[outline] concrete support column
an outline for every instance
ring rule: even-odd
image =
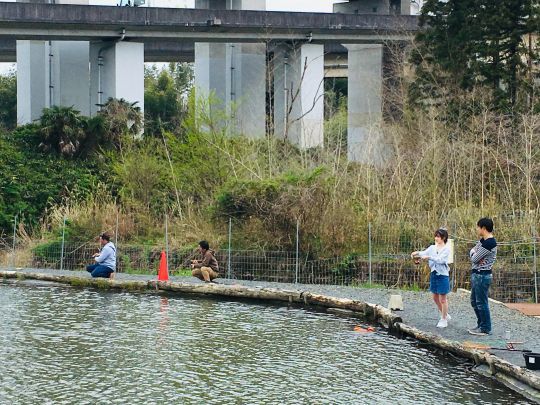
[[[365,14],[398,15],[409,15],[411,12],[411,0],[349,0],[348,2],[336,3],[332,6],[335,13]]]
[[[231,103],[231,111],[235,125],[240,133],[253,138],[264,137],[266,132],[266,44],[230,44],[229,49],[229,60],[228,69],[230,73]]]
[[[84,115],[90,115],[89,87],[89,43],[78,41],[34,41],[18,40],[17,45],[17,75],[18,81],[17,96],[18,124],[24,124],[32,122],[40,117],[44,108],[48,108],[55,105],[73,107],[78,110]]]
[[[90,116],[89,79],[90,81],[89,64],[89,42],[75,41],[54,41],[51,46],[53,63],[51,64],[52,70],[52,84],[53,92],[51,101],[51,105],[72,106],[86,116]]]
[[[400,14],[403,15],[411,15],[411,13],[412,5],[410,0],[399,0],[400,6]]]
[[[387,149],[384,144],[384,140],[381,134],[382,110],[382,78],[383,46],[378,44],[368,44],[364,45],[346,45],[348,49],[348,152],[349,160],[365,163],[378,164],[383,162]]]
[[[50,100],[51,90],[49,87],[50,77],[50,68],[49,59],[50,51],[48,42],[38,41],[19,40],[16,44],[17,72],[17,123],[20,125],[27,124],[40,118],[42,114],[42,110],[50,106]]]
[[[138,107],[144,112],[144,43],[113,42],[111,43],[92,43],[90,47],[90,68],[91,84],[90,88],[91,114],[96,114],[99,110],[99,104],[104,104],[110,98],[122,98],[131,103],[136,102]]]
[[[324,141],[324,45],[302,44],[297,46],[282,45],[275,49],[274,66],[274,134],[288,140],[302,148],[309,148],[322,145]]]
[[[90,114],[89,87],[89,67],[88,63],[89,49],[89,43],[81,41],[17,41],[17,106],[18,124],[25,124],[33,121],[41,117],[43,109],[55,105],[73,107],[85,115]],[[88,0],[60,0],[55,3],[64,4],[88,4]],[[24,2],[49,3],[45,0],[18,0]]]
[[[211,96],[211,110],[226,111],[229,105],[228,101],[230,98],[230,81],[226,75],[227,71],[226,67],[227,63],[227,44],[217,43],[195,43],[195,61],[194,68],[195,86],[197,93],[197,97],[207,99]]]
[[[230,119],[232,133],[237,133],[252,137],[261,137],[265,135],[266,129],[266,44],[221,44],[195,43],[195,86],[199,98],[206,99],[212,94],[212,103],[210,107],[210,113],[215,112],[217,117],[221,119],[223,115]],[[266,0],[195,0],[195,7],[205,9],[260,10],[266,10]]]

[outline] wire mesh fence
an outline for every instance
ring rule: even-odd
[[[412,251],[422,249],[432,242],[429,237],[421,236],[413,228],[390,232],[385,228],[370,225],[366,231],[366,243],[358,247],[357,252],[338,257],[320,258],[302,251],[298,231],[296,251],[273,250],[269,251],[233,249],[231,241],[235,234],[229,229],[229,239],[224,249],[217,249],[216,257],[220,265],[220,276],[227,279],[288,283],[336,285],[363,287],[375,286],[419,290],[426,290],[429,286],[430,271],[426,263],[415,265],[409,256]],[[84,270],[87,265],[92,263],[92,256],[98,249],[97,241],[78,241],[68,240],[64,237],[49,241],[28,241],[20,238],[14,233],[12,237],[0,240],[0,266],[4,268],[18,268]],[[538,283],[537,254],[539,247],[539,238],[533,237],[525,240],[498,243],[498,254],[490,297],[505,302],[538,302]],[[191,276],[190,259],[197,258],[195,250],[168,246],[168,238],[164,237],[164,244],[132,244],[120,242],[117,248],[117,272],[156,275],[162,251],[166,251],[171,274],[178,276]],[[476,241],[451,235],[454,239],[454,262],[451,266],[451,282],[454,289],[463,288],[468,289],[470,285],[470,270],[469,251]]]

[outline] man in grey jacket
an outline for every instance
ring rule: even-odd
[[[94,254],[93,257],[96,263],[92,265],[87,266],[87,271],[90,272],[92,277],[97,278],[112,278],[116,268],[116,248],[112,242],[110,242],[110,235],[106,233],[102,233],[99,237],[99,240],[102,247],[100,252]]]

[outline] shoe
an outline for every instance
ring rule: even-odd
[[[436,327],[439,328],[446,328],[448,326],[448,322],[447,319],[440,319]]]
[[[486,336],[491,335],[491,332],[482,331],[480,328],[473,328],[475,329],[468,330],[469,334],[479,336]]]
[[[447,314],[446,320],[449,321],[453,318],[449,315],[451,314]],[[440,312],[439,311],[441,318],[442,320],[442,313]]]

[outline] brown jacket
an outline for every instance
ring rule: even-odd
[[[219,273],[219,266],[217,260],[214,255],[216,253],[212,250],[207,250],[204,256],[202,261],[200,261],[194,265],[195,268],[208,267],[212,268],[216,273]]]

